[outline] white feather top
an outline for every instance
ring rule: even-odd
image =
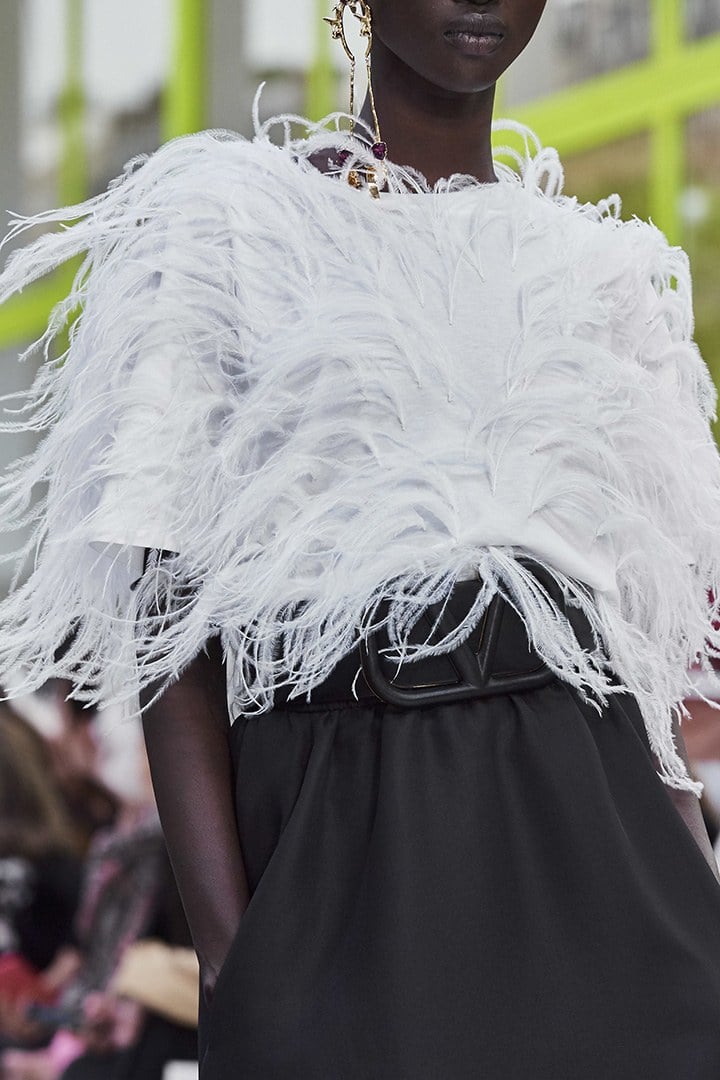
[[[85,254],[71,294],[54,312],[45,336],[31,348],[46,351],[78,306],[83,306],[62,359],[47,358],[18,414],[5,425],[44,433],[38,450],[6,474],[0,487],[3,528],[34,522],[33,538],[18,558],[18,586],[0,606],[0,676],[22,664],[28,689],[57,674],[74,674],[85,700],[95,700],[104,684],[111,700],[133,700],[139,685],[168,685],[218,629],[230,662],[229,693],[234,712],[270,709],[275,688],[288,680],[304,695],[350,650],[360,627],[376,626],[379,601],[391,599],[387,625],[399,658],[408,654],[407,633],[420,607],[446,596],[456,580],[476,572],[485,584],[467,621],[438,647],[447,649],[468,633],[498,590],[518,609],[537,650],[554,671],[597,704],[626,689],[637,696],[666,784],[699,792],[673,746],[672,721],[690,687],[688,668],[716,651],[720,521],[720,465],[709,426],[717,395],[694,342],[689,261],[649,223],[620,220],[618,199],[585,206],[562,194],[562,171],[556,152],[531,145],[516,171],[498,162],[496,185],[456,176],[429,189],[417,173],[389,164],[389,192],[377,200],[315,167],[315,157],[343,138],[327,122],[295,140],[286,117],[282,146],[257,121],[254,139],[214,130],[178,139],[130,165],[106,192],[80,205],[17,221],[9,236],[43,223],[70,223],[13,252],[0,279],[0,302],[77,254]],[[590,620],[598,639],[595,652],[581,650],[562,614],[519,560],[529,555],[543,564]],[[172,553],[142,567],[145,546]]]

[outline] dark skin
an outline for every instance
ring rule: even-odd
[[[249,889],[236,825],[230,741],[231,726],[226,703],[226,671],[219,639],[215,636],[155,704],[144,711],[143,725],[154,790],[169,854],[200,964],[202,988],[208,1003],[211,999],[217,977],[249,900]],[[144,706],[152,695],[149,690],[140,701]]]
[[[491,149],[491,129],[496,83],[527,46],[536,31],[547,0],[493,0],[481,4],[465,0],[412,0],[376,0],[371,4],[373,23],[372,69],[374,90],[383,139],[388,144],[390,159],[397,164],[410,165],[421,172],[431,184],[455,173],[471,174],[484,183],[496,180]],[[468,55],[450,42],[448,32],[460,18],[481,14],[491,15],[503,26],[503,38],[488,55]],[[360,113],[372,129],[372,115],[369,98]]]
[[[431,183],[457,172],[474,176],[483,183],[496,181],[490,143],[495,84],[532,38],[547,0],[496,0],[484,3],[457,0],[385,0],[372,3],[374,30],[372,57],[374,87],[382,134],[393,162],[414,167]],[[249,889],[235,823],[232,772],[229,748],[230,723],[225,702],[225,672],[219,644],[215,638],[159,701],[145,712],[144,727],[158,804],[179,886],[200,960],[203,991],[208,1001],[236,930],[249,901]],[[447,31],[455,21],[474,14],[497,17],[504,33],[481,55],[449,43]],[[696,796],[665,788],[717,877],[718,872]],[[369,99],[361,114],[372,130],[372,117]],[[686,756],[683,738],[676,729],[677,749]],[[174,739],[165,738],[170,727]]]

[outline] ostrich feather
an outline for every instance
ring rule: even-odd
[[[450,648],[465,637],[498,591],[518,610],[536,649],[555,673],[599,706],[615,693],[636,694],[666,784],[699,792],[673,745],[672,720],[693,688],[687,670],[696,663],[709,674],[720,644],[718,631],[720,468],[709,425],[716,406],[715,388],[694,342],[689,260],[650,223],[621,220],[617,197],[586,206],[564,195],[561,161],[521,128],[526,150],[497,168],[498,184],[457,176],[430,187],[418,173],[388,162],[387,193],[377,200],[345,183],[349,168],[377,164],[358,140],[347,163],[322,175],[315,162],[346,142],[340,113],[294,137],[295,116],[259,121],[252,139],[218,130],[182,137],[131,163],[107,191],[81,204],[14,221],[8,240],[43,225],[55,227],[12,253],[0,277],[0,303],[79,254],[84,257],[70,294],[53,311],[46,333],[28,349],[45,357],[31,391],[7,400],[3,429],[41,432],[38,449],[9,469],[0,483],[2,528],[32,524],[31,540],[15,555],[16,585],[0,606],[0,676],[21,666],[23,691],[55,675],[73,675],[81,700],[134,701],[139,686],[166,687],[216,632],[221,633],[229,665],[229,699],[234,712],[269,709],[280,684],[306,695],[353,646],[359,632],[386,624],[396,660]],[[473,573],[485,583],[465,623],[438,644],[409,645],[409,633],[422,607],[446,598],[457,580]],[[523,563],[529,555],[544,567],[594,628],[596,648],[583,651],[561,612]],[[79,307],[66,353],[55,360],[50,347]],[[143,547],[170,553],[142,565]]]

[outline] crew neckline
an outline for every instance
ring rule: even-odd
[[[367,190],[353,188],[342,176],[340,172],[324,172],[311,163],[308,156],[298,152],[296,147],[294,152],[289,155],[290,163],[303,175],[313,175],[319,179],[310,182],[329,186],[354,201],[365,199],[372,206],[393,204],[394,206],[423,205],[448,198],[459,202],[462,197],[476,196],[480,193],[487,193],[492,190],[503,190],[510,186],[510,181],[501,171],[496,181],[480,181],[468,174],[456,174],[452,177],[440,179],[432,188],[411,189],[402,191],[394,190],[381,192],[378,199],[373,199]],[[388,161],[389,171],[399,176],[405,172],[405,168]],[[463,180],[462,186],[450,187],[454,178]],[[287,151],[288,147],[278,147],[278,149]]]
[[[436,198],[457,197],[471,193],[504,187],[505,183],[500,179],[493,181],[479,181],[468,183],[461,187],[451,188],[450,190],[433,188],[425,190],[413,191],[388,191],[380,193],[379,202],[390,198],[403,199],[409,198],[413,200],[417,198]],[[341,177],[336,178],[342,183]],[[358,194],[364,194],[361,190]]]

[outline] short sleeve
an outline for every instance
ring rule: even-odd
[[[138,685],[173,679],[216,629],[217,619],[209,605],[186,600],[207,578],[213,538],[213,508],[222,503],[221,484],[212,482],[224,469],[216,448],[242,395],[247,317],[236,257],[235,223],[230,220],[228,193],[245,181],[244,150],[238,147],[236,171],[229,176],[229,149],[210,133],[173,141],[146,159],[134,163],[104,192],[85,203],[22,220],[11,236],[38,226],[62,225],[14,251],[0,274],[0,302],[72,259],[80,260],[70,294],[54,309],[46,333],[27,350],[44,356],[32,386],[13,405],[17,419],[4,426],[39,433],[39,446],[0,477],[0,525],[8,532],[29,527],[29,540],[15,554],[15,585],[0,606],[0,672],[26,672],[18,691],[35,688],[52,676],[70,677],[83,701],[136,701]],[[142,548],[160,548],[175,554],[166,576],[143,570]],[[52,356],[52,346],[70,322],[69,345],[61,357]],[[162,607],[162,634],[154,621]]]
[[[68,512],[71,491],[84,484],[82,506],[76,504],[75,521],[95,549],[113,557],[119,545],[183,553],[188,533],[196,531],[197,464],[212,444],[212,426],[222,411],[225,386],[217,333],[212,334],[212,301],[229,283],[212,279],[212,272],[201,264],[203,243],[218,225],[201,202],[188,199],[159,229],[146,230],[142,222],[111,258],[91,275],[80,327],[66,359],[67,391],[58,426],[66,435],[64,459],[59,458],[50,480],[50,519],[61,531],[73,517]],[[221,243],[230,245],[226,234]]]
[[[691,454],[694,475],[714,475],[717,467],[717,449],[711,427],[717,415],[717,391],[708,368],[694,339],[694,322],[688,270],[688,279],[647,284],[637,303],[633,329],[637,357],[652,380],[650,384],[655,398],[655,411],[659,423],[678,433]],[[687,265],[684,253],[677,250],[678,266]]]
[[[183,547],[174,522],[169,496],[174,487],[169,476],[175,456],[172,432],[168,430],[174,401],[179,406],[179,397],[174,392],[178,378],[178,359],[170,349],[160,348],[137,365],[130,380],[130,387],[135,403],[126,409],[119,420],[108,455],[107,476],[102,485],[98,506],[92,517],[88,540],[103,545],[122,545],[161,549],[179,553]]]
[[[100,483],[98,505],[90,520],[88,538],[94,544],[135,546],[181,553],[184,549],[183,524],[188,525],[189,505],[182,506],[184,454],[189,447],[188,421],[211,406],[212,390],[207,374],[199,371],[169,318],[162,314],[164,300],[163,285],[160,281],[154,305],[159,324],[146,327],[150,343],[141,348],[129,374],[115,426],[104,457],[104,478]]]

